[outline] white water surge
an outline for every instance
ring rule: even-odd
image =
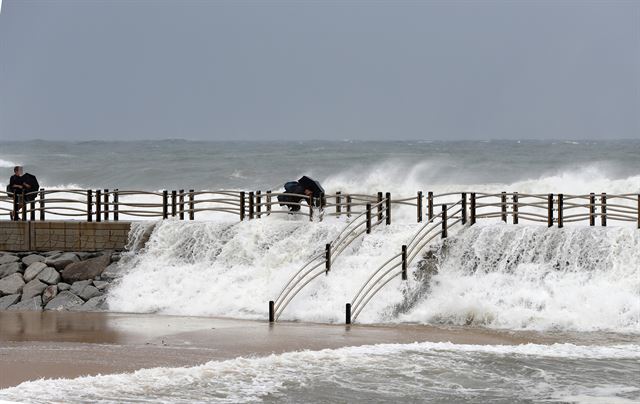
[[[518,329],[640,332],[640,231],[629,227],[605,228],[574,227],[561,229],[527,225],[479,224],[453,234],[444,245],[435,243],[436,252],[430,273],[426,273],[414,264],[409,281],[394,280],[379,292],[358,318],[359,322],[417,322],[441,324],[473,324],[501,328]],[[196,223],[165,221],[157,225],[145,249],[137,253],[128,264],[130,271],[110,293],[109,303],[112,310],[135,312],[156,312],[187,315],[209,315],[257,319],[266,319],[268,301],[274,299],[292,274],[311,257],[322,252],[323,246],[337,235],[344,223],[338,220],[310,223],[302,219],[287,221],[270,218],[242,223]],[[396,254],[417,228],[415,223],[376,227],[371,235],[359,239],[336,260],[330,273],[311,282],[284,312],[282,319],[327,322],[343,322],[344,308],[371,273],[391,256]]]

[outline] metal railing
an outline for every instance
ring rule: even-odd
[[[389,193],[383,198],[382,193],[378,193],[376,204],[365,203],[366,209],[355,217],[339,234],[332,242],[325,245],[325,251],[313,257],[300,268],[287,282],[276,299],[269,302],[269,322],[275,322],[295,296],[303,290],[305,286],[322,274],[328,275],[335,261],[348,246],[354,241],[364,234],[370,234],[372,229],[384,222],[388,225],[391,223],[391,198]]]

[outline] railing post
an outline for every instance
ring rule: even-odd
[[[308,197],[309,215],[309,220],[312,221],[313,221],[313,206],[314,198],[311,196]],[[320,198],[320,205],[322,205],[322,195]]]
[[[346,207],[347,217],[351,217],[351,207],[352,199],[351,195],[347,195],[346,198]]]
[[[101,222],[101,189],[95,190],[96,209],[95,214],[96,212],[96,222]]]
[[[461,222],[464,226],[465,225],[467,221],[467,194],[463,192],[462,194],[461,192],[461,200],[462,204],[461,208],[463,209],[461,211],[462,215]]]
[[[114,192],[113,197],[113,215],[114,221],[118,221],[119,219],[119,197],[118,193],[119,189],[114,189],[113,192]]]
[[[340,217],[342,209],[341,204],[341,191],[337,191],[335,195],[335,202],[336,206],[335,207],[336,217]]]
[[[595,226],[595,214],[596,210],[595,199],[595,195],[594,193],[590,193],[589,200],[589,218],[590,226]]]
[[[275,321],[275,313],[274,308],[275,304],[274,301],[269,301],[269,321],[270,323],[274,323]]]
[[[443,203],[442,208],[442,226],[441,237],[442,239],[447,238],[448,234],[447,217],[447,205]]]
[[[518,224],[519,220],[518,213],[518,192],[514,192],[513,195],[513,203],[512,210],[513,224]]]
[[[407,280],[407,247],[406,245],[402,245],[401,255],[402,265],[402,272],[401,274],[402,280]]]
[[[184,212],[185,208],[184,199],[184,189],[181,189],[177,192],[179,192],[179,218],[180,220],[184,220]]]
[[[471,193],[470,200],[470,225],[474,225],[476,222],[476,193]]]
[[[273,191],[269,190],[267,191],[266,192],[266,204],[267,216],[269,216],[271,212],[271,208],[272,198],[271,194],[272,192]]]
[[[383,213],[382,200],[383,202],[383,194],[382,192],[378,192],[377,195],[377,220],[379,223],[382,219]]]
[[[13,215],[12,219],[15,221],[19,221],[19,198],[18,193],[14,188],[13,197]]]
[[[168,217],[168,192],[167,190],[163,190],[162,197],[162,213],[163,219],[167,219]]]
[[[423,196],[422,191],[418,191],[417,196],[417,221],[418,223],[422,222],[422,202]]]
[[[547,223],[549,228],[553,226],[554,219],[553,210],[553,194],[548,194],[547,208],[548,212],[548,213],[547,217],[548,221]]]
[[[30,202],[30,219],[28,220],[34,221],[36,220],[35,209],[36,204],[35,203],[35,199]],[[32,192],[36,192],[38,191],[34,191]]]
[[[433,192],[431,191],[429,191],[427,197],[427,206],[428,211],[427,213],[429,222],[430,221],[431,221],[433,217]]]
[[[607,225],[607,214],[606,203],[607,199],[606,193],[602,193],[601,196],[601,226],[606,227]]]
[[[255,210],[256,208],[256,216],[257,218],[261,218],[261,200],[262,202],[261,190],[257,190],[255,195],[256,201]]]
[[[325,267],[327,276],[331,268],[331,244],[327,243],[325,247]]]
[[[371,233],[371,204],[369,203],[367,204],[366,205],[366,233],[369,234]]]
[[[351,303],[346,303],[345,314],[345,322],[347,325],[351,324]]]
[[[176,216],[177,212],[177,192],[176,190],[172,190],[171,193],[171,216],[174,217]]]
[[[189,220],[194,220],[195,218],[195,200],[194,202],[195,196],[195,190],[190,188],[189,193]]]
[[[563,194],[558,194],[557,206],[558,212],[557,218],[558,228],[562,228],[563,226]]]
[[[245,217],[245,192],[241,191],[240,194],[240,201],[239,199],[240,205],[240,220],[243,221]]]
[[[103,210],[104,220],[107,221],[109,220],[109,189],[104,189],[103,192],[104,192],[103,199],[104,204],[103,205]]]
[[[26,197],[25,199],[26,193],[24,189],[22,189],[22,198],[21,202],[22,212],[22,221],[26,221],[27,219],[26,199]]]
[[[320,209],[324,209],[327,203],[326,202],[326,196],[323,192],[320,197]]]
[[[254,218],[254,192],[249,192],[249,218],[250,220]]]
[[[40,220],[43,221],[45,220],[45,190],[44,188],[40,188],[39,196],[40,198],[39,202],[40,212]]]
[[[87,196],[86,200],[87,206],[87,220],[88,222],[92,222],[92,203],[93,197],[92,190],[87,190]]]
[[[501,195],[501,217],[502,221],[506,223],[507,221],[507,197],[506,192],[502,192]]]
[[[388,191],[385,196],[386,200],[386,225],[390,225],[391,223],[391,195]]]

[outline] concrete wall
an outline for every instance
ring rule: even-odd
[[[112,250],[123,250],[127,242],[131,222],[106,222],[56,221],[0,221],[0,250],[9,251],[89,251]]]

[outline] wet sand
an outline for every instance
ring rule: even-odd
[[[444,328],[420,325],[356,325],[352,326],[285,322],[272,325],[266,322],[215,318],[189,317],[141,314],[51,312],[0,312],[0,388],[16,385],[24,381],[42,378],[58,378],[134,371],[142,368],[192,366],[215,360],[231,359],[240,356],[259,356],[298,350],[314,350],[381,343],[446,342],[465,344],[509,344],[569,342],[582,339],[584,344],[597,339],[591,336],[553,335],[530,332],[497,331],[467,327],[450,327]]]

